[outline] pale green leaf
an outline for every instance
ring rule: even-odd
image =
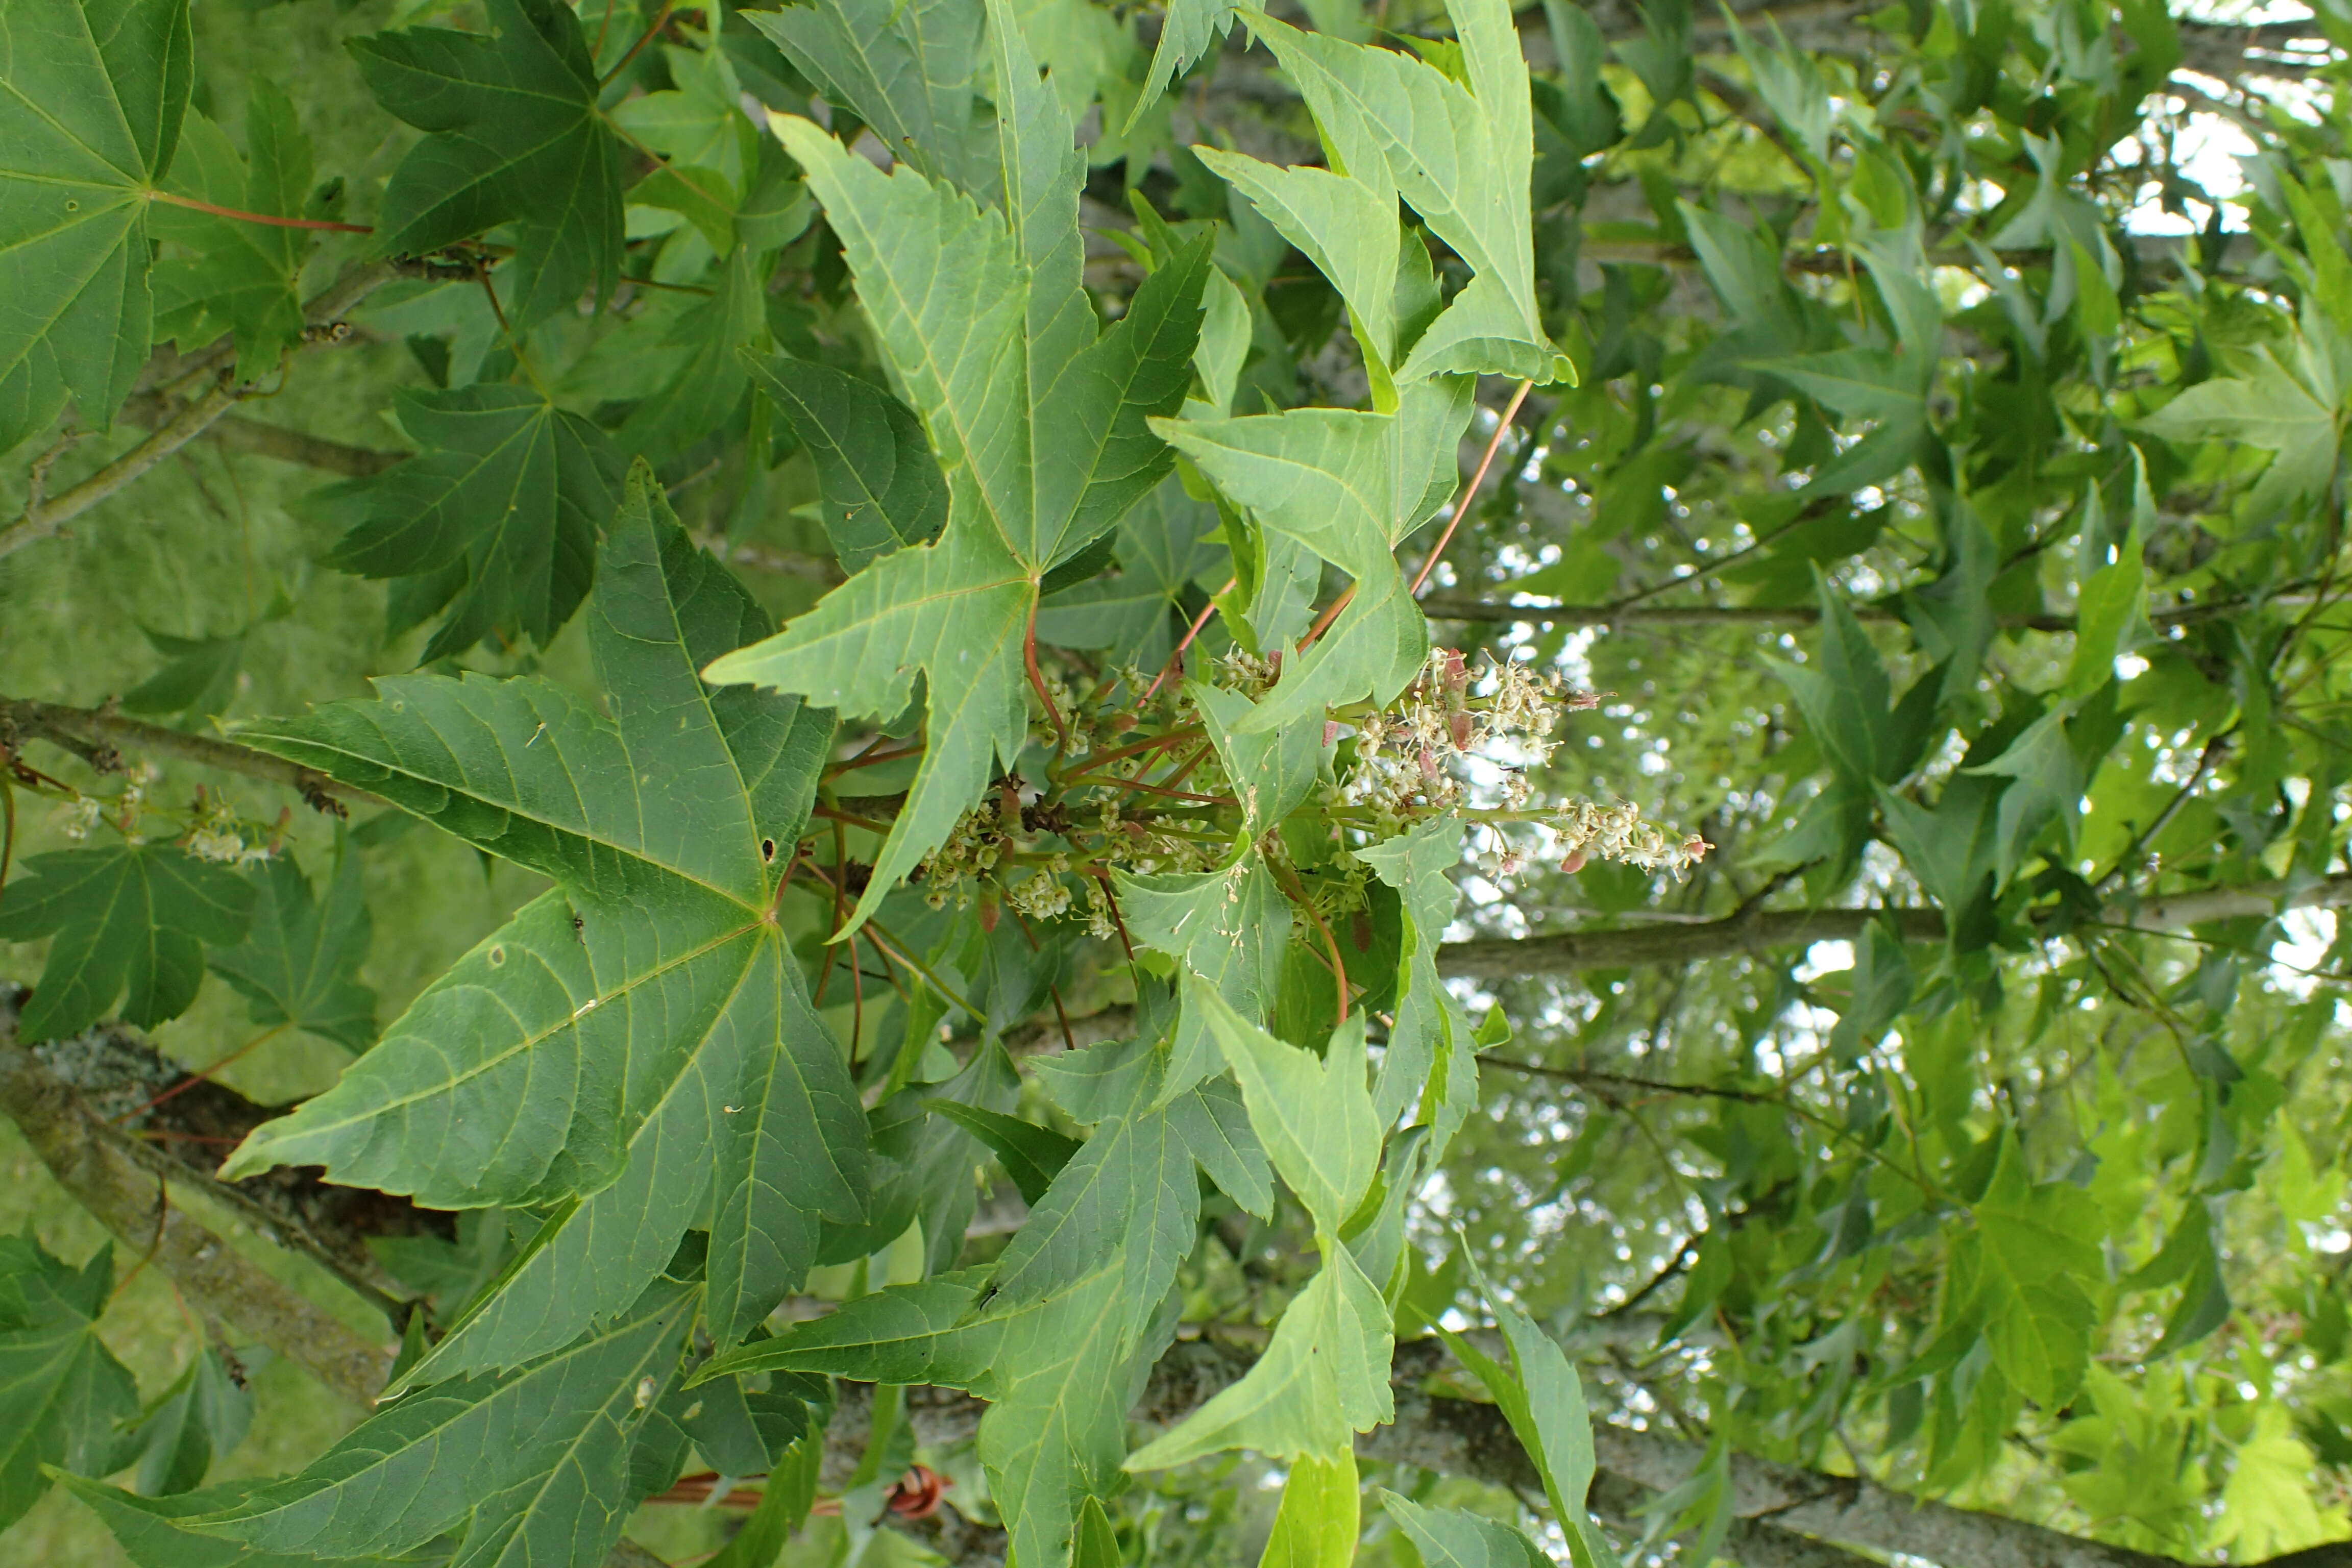
[[[1183,993],[1184,1006],[1201,1008],[1241,1088],[1252,1124],[1274,1165],[1313,1216],[1319,1237],[1335,1237],[1369,1186],[1377,1167],[1382,1134],[1366,1085],[1364,1033],[1360,1016],[1339,1026],[1320,1060],[1315,1054],[1277,1039],[1234,1010],[1212,986],[1188,975]]]
[[[1188,973],[1200,975],[1246,1016],[1262,1017],[1275,999],[1292,923],[1290,907],[1260,854],[1252,847],[1222,870],[1140,876],[1118,874],[1114,881],[1131,940],[1181,960]],[[1220,1056],[1204,1013],[1188,1005],[1181,1012],[1159,1093],[1163,1104],[1218,1069]]]
[[[1528,76],[1507,0],[1454,0],[1447,8],[1455,24],[1466,84],[1414,56],[1296,30],[1262,15],[1250,16],[1251,30],[1275,52],[1310,106],[1337,173],[1370,179],[1384,164],[1388,182],[1473,270],[1476,280],[1430,329],[1431,351],[1425,361],[1419,349],[1407,375],[1475,370],[1519,374],[1540,382],[1574,381],[1574,370],[1544,332],[1535,291],[1530,186],[1535,142]]]
[[[1472,407],[1468,380],[1450,378],[1406,387],[1399,411],[1389,415],[1316,408],[1224,420],[1160,421],[1155,428],[1268,530],[1297,541],[1356,579],[1355,597],[1313,649],[1287,662],[1280,684],[1244,723],[1252,731],[1322,720],[1325,708],[1360,700],[1388,702],[1417,674],[1428,648],[1426,622],[1407,595],[1391,552],[1447,501],[1454,482],[1456,448]]]
[[[1303,804],[1325,776],[1327,744],[1322,730],[1313,725],[1297,725],[1274,731],[1247,727],[1256,705],[1245,696],[1195,680],[1187,686],[1253,836],[1271,829]]]
[[[926,676],[926,748],[916,780],[876,859],[871,883],[847,923],[854,930],[950,832],[960,815],[977,800],[997,765],[1014,763],[1027,742],[1029,720],[1024,674],[1024,637],[1036,595],[1035,582],[982,517],[968,512],[953,517],[937,543],[907,548],[878,559],[775,637],[718,659],[706,669],[709,679],[796,692],[846,715],[888,719],[906,710],[918,670]]]
[[[1379,1497],[1382,1506],[1411,1539],[1427,1568],[1544,1568],[1547,1559],[1517,1530],[1490,1519],[1461,1510],[1423,1506],[1383,1488]]]
[[[1272,1220],[1274,1195],[1271,1167],[1259,1140],[1248,1121],[1246,1108],[1230,1079],[1218,1076],[1198,1085],[1192,1092],[1176,1097],[1168,1107],[1171,1124],[1184,1141],[1202,1171],[1243,1210],[1262,1220]]]
[[[1385,1126],[1425,1096],[1435,1072],[1440,1091],[1433,1128],[1441,1152],[1476,1098],[1475,1053],[1467,1017],[1439,976],[1435,957],[1459,899],[1449,871],[1460,862],[1464,827],[1458,821],[1439,817],[1398,837],[1360,847],[1355,856],[1401,896],[1403,928],[1394,1018],[1373,1092],[1374,1113]]]
[[[1379,1291],[1343,1247],[1326,1253],[1322,1268],[1287,1306],[1264,1353],[1241,1381],[1221,1391],[1177,1426],[1128,1458],[1126,1468],[1135,1471],[1168,1468],[1230,1448],[1250,1448],[1277,1459],[1326,1457],[1349,1449],[1353,1436],[1393,1417],[1389,1375],[1392,1349],[1388,1310]]]
[[[1360,1495],[1353,1450],[1343,1448],[1333,1456],[1303,1458],[1291,1466],[1259,1568],[1347,1568],[1355,1559],[1360,1526]]]

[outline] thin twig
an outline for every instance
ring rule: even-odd
[[[1412,584],[1410,594],[1417,596],[1451,540],[1487,474],[1506,434],[1532,387],[1532,379],[1520,382],[1504,412],[1476,468],[1459,498],[1438,541],[1423,563]]]
[[[144,440],[61,494],[30,502],[16,520],[0,528],[0,557],[60,533],[69,521],[127,488],[229,413],[249,392],[210,370],[235,353],[232,346],[197,357],[203,374],[215,374],[215,384],[173,415]],[[402,274],[394,263],[376,261],[352,268],[307,305],[305,341],[339,341],[340,317],[377,288]]]
[[[1215,609],[1215,599],[1236,587],[1237,579],[1229,578],[1227,582],[1193,619],[1166,664],[1151,683],[1136,701],[1135,706],[1140,708],[1148,702],[1170,675],[1180,668],[1185,653],[1205,626],[1207,620]]]
[[[369,234],[375,232],[373,226],[347,224],[340,222],[285,217],[224,206],[160,190],[150,190],[151,199],[229,219],[291,229]]]
[[[484,291],[496,321],[519,366],[534,389],[545,399],[552,401],[551,395],[530,358],[521,341],[511,325],[498,297],[489,268],[486,265],[477,269],[476,275]]]
[[[675,5],[675,0],[667,0],[653,22],[632,44],[612,68],[600,79],[599,88],[607,86],[620,75],[645,47],[666,25]],[[606,18],[609,23],[609,8]]]
[[[12,744],[11,736],[46,740],[69,751],[103,771],[119,766],[121,750],[159,755],[294,788],[316,810],[341,816],[347,805],[388,806],[391,803],[296,763],[228,741],[183,731],[125,717],[109,708],[80,709],[0,696],[0,747]]]

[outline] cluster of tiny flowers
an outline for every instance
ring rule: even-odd
[[[197,859],[238,866],[243,866],[268,859],[273,852],[270,845],[248,843],[244,835],[245,826],[226,801],[220,801],[202,812],[184,842],[187,852]]]
[[[1638,808],[1628,802],[1607,807],[1584,800],[1573,800],[1560,806],[1549,824],[1566,847],[1561,869],[1573,873],[1593,858],[1623,863],[1649,871],[1667,870],[1677,876],[1704,858],[1712,847],[1696,834],[1678,838],[1642,818]]]
[[[1087,909],[1087,920],[1089,935],[1098,940],[1108,941],[1118,934],[1118,927],[1115,920],[1108,894],[1100,878],[1084,879],[1084,889]]]
[[[1384,834],[1462,805],[1462,784],[1446,765],[1453,757],[1500,741],[1531,751],[1539,763],[1554,747],[1549,734],[1563,711],[1597,706],[1597,696],[1569,690],[1558,673],[1538,674],[1517,663],[1494,665],[1486,677],[1492,689],[1472,702],[1470,672],[1459,652],[1440,648],[1433,652],[1429,665],[1390,711],[1368,717],[1358,724],[1356,763],[1342,788],[1343,800],[1370,808]],[[1530,794],[1524,779],[1515,771],[1505,773],[1504,791],[1510,809],[1521,808]]]
[[[95,796],[79,795],[59,806],[58,815],[62,818],[60,831],[67,840],[79,843],[85,840],[102,816],[100,804]]]
[[[130,772],[127,784],[115,800],[117,827],[128,840],[138,841],[140,817],[149,789],[161,780],[160,771],[151,763],[142,763]]]
[[[975,881],[993,871],[1005,848],[1006,833],[998,799],[992,797],[960,816],[947,841],[922,862],[919,873],[929,908],[943,909],[951,898],[959,910],[970,908],[975,897]]]
[[[1257,700],[1275,685],[1281,670],[1279,658],[1254,655],[1237,647],[1212,660],[1211,684]]]
[[[1008,889],[1005,901],[1024,917],[1040,921],[1055,921],[1069,910],[1074,899],[1063,877],[1069,868],[1066,855],[1055,854],[1046,868],[1034,871],[1030,877]]]

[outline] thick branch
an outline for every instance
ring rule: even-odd
[[[1935,942],[1947,935],[1941,911],[1926,907],[1886,910],[1828,909],[1752,912],[1702,923],[1562,933],[1522,938],[1483,938],[1444,945],[1437,955],[1441,972],[1450,976],[1497,982],[1534,974],[1679,963],[1832,940],[1854,940],[1874,921],[1888,920],[1908,942]],[[2283,909],[2352,906],[2352,874],[2341,874],[2295,888],[2283,881],[2264,881],[2108,906],[2106,924],[2120,929],[2161,934],[2219,920],[2273,914]]]
[[[335,1393],[363,1406],[372,1402],[392,1365],[389,1347],[368,1341],[235,1251],[219,1237],[164,1200],[164,1184],[129,1157],[73,1089],[16,1040],[17,996],[0,992],[0,1109],[14,1121],[62,1187],[122,1241],[133,1256],[146,1257],[205,1314],[285,1356]]]
[[[0,558],[57,534],[74,518],[116,494],[215,424],[256,389],[235,382],[226,370],[213,372],[213,384],[176,410],[146,438],[76,485],[54,497],[36,493],[16,521],[0,528]],[[399,273],[392,262],[368,262],[352,267],[306,306],[306,341],[339,341],[346,332],[340,316]]]
[[[405,460],[414,454],[356,446],[313,436],[240,415],[229,414],[211,426],[205,435],[220,447],[354,479],[372,478]],[[142,396],[125,407],[124,416],[141,424],[152,423],[164,413],[161,404]]]
[[[43,739],[76,754],[103,773],[119,769],[123,749],[163,756],[295,788],[315,809],[342,815],[338,804],[382,806],[389,804],[367,792],[335,782],[325,775],[261,752],[222,740],[130,719],[107,708],[81,709],[0,696],[0,754],[13,752],[27,739]]]
[[[1517,605],[1451,595],[1429,595],[1420,604],[1431,618],[1467,623],[1543,623],[1603,627],[1650,626],[1682,627],[1724,626],[1775,626],[1813,625],[1821,619],[1815,605],[1661,605],[1648,603],[1579,605],[1556,603]],[[2244,613],[2252,606],[2243,603],[2188,605],[2153,612],[2148,619],[2155,626],[2189,625]],[[2074,632],[2076,623],[2072,616],[2024,615],[1993,617],[2001,627],[2054,633]],[[1897,607],[1883,605],[1852,605],[1854,616],[1863,622],[1900,623],[1906,618]],[[2273,605],[2302,607],[2311,603],[2307,596],[2268,600]]]
[[[1953,1507],[1892,1490],[1866,1478],[1833,1476],[1735,1454],[1730,1460],[1736,1521],[1726,1550],[1746,1568],[1863,1568],[1871,1561],[1838,1543],[1924,1559],[1948,1568],[2182,1568],[2175,1560],[2095,1542],[1998,1514]],[[1536,1501],[1543,1490],[1533,1466],[1496,1405],[1432,1392],[1425,1384],[1447,1365],[1438,1342],[1424,1339],[1399,1345],[1393,1372],[1396,1420],[1358,1438],[1360,1457],[1463,1476]],[[1685,1479],[1703,1457],[1698,1447],[1603,1424],[1593,1433],[1600,1469],[1587,1504],[1611,1522],[1634,1525],[1645,1502]],[[1249,1370],[1251,1352],[1212,1339],[1178,1341],[1154,1369],[1131,1419],[1155,1427],[1172,1425]],[[907,1414],[919,1444],[948,1446],[971,1440],[985,1405],[967,1395],[931,1387],[908,1390]],[[869,1390],[847,1384],[827,1437],[830,1486],[847,1477],[866,1440]],[[1003,1561],[1003,1533],[967,1525],[942,1532],[941,1553],[971,1568]],[[2318,1547],[2273,1560],[2261,1568],[2352,1568],[2352,1542]]]
[[[224,1085],[190,1075],[124,1025],[100,1025],[69,1039],[37,1044],[31,1047],[47,1071],[74,1092],[112,1147],[178,1189],[194,1188],[240,1211],[269,1238],[314,1258],[386,1314],[396,1331],[406,1321],[410,1292],[379,1265],[368,1243],[378,1237],[455,1237],[454,1215],[415,1207],[405,1199],[359,1187],[329,1184],[317,1167],[282,1167],[237,1182],[223,1181],[215,1173],[222,1157],[256,1127],[280,1111],[251,1101]],[[16,1005],[9,987],[0,984],[0,1009]]]
[[[68,1079],[16,1038],[22,991],[0,985],[0,1106],[68,1194],[118,1237],[133,1255],[150,1260],[199,1312],[287,1358],[331,1391],[362,1407],[371,1407],[392,1366],[393,1352],[362,1337],[234,1250],[224,1239],[167,1202],[167,1182],[197,1184],[251,1211],[256,1201],[250,1192],[179,1171],[162,1177],[125,1144],[131,1141]],[[84,1047],[69,1069],[100,1080],[124,1071],[124,1053],[147,1050],[121,1031],[100,1028],[68,1045]],[[306,1184],[347,1204],[407,1206],[379,1194],[325,1188],[314,1177],[296,1176],[260,1209],[265,1224],[282,1226],[271,1205],[296,1217],[297,1235],[310,1228],[292,1194]],[[663,1560],[625,1536],[610,1551],[604,1568],[658,1568]],[[447,1221],[414,1210],[421,1224]],[[115,1081],[115,1093],[133,1092],[127,1081]]]

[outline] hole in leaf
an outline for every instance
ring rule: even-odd
[[[761,852],[764,863],[772,863],[776,853],[776,847],[772,838],[763,837],[761,843]]]
[[[502,966],[506,960],[506,952],[503,945],[494,945],[488,953],[488,961],[492,966]]]

